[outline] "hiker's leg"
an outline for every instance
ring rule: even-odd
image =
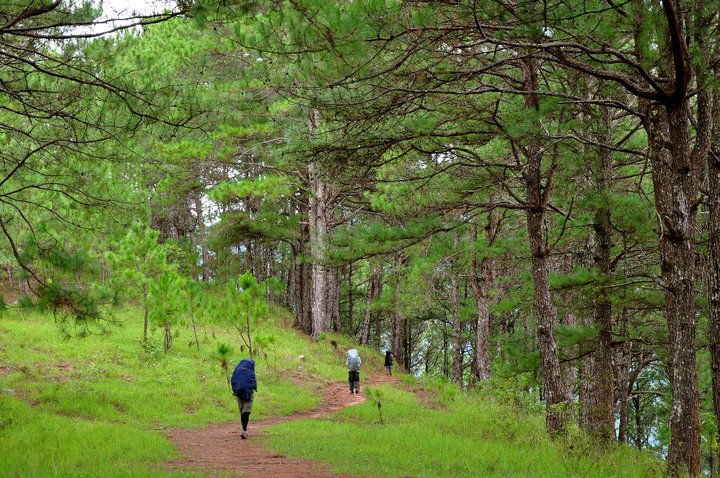
[[[255,397],[251,393],[248,400],[239,401],[240,404],[241,422],[243,428],[243,432],[248,432],[247,431],[247,427],[249,422],[249,417],[252,411],[253,399]],[[248,437],[246,433],[243,437],[244,438]]]
[[[354,388],[354,373],[353,371],[349,371],[348,376],[348,378],[350,390],[351,394],[354,391],[353,386]]]
[[[360,372],[358,371],[355,376],[355,389],[356,393],[359,393],[360,385]]]

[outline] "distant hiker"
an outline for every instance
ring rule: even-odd
[[[386,374],[392,376],[392,369],[394,354],[392,351],[388,350],[385,355],[385,361],[384,363],[386,371]]]
[[[237,399],[241,419],[242,427],[241,438],[245,440],[248,436],[247,429],[252,408],[253,403],[254,391],[257,391],[256,375],[254,370],[255,362],[248,359],[243,359],[235,368],[231,380],[232,390]]]
[[[350,394],[359,394],[360,368],[361,363],[361,359],[357,350],[355,349],[350,349],[347,353],[347,358],[346,362],[349,372],[349,378]]]

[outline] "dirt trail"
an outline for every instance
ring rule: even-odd
[[[361,383],[361,395],[351,395],[346,382],[331,383],[325,386],[322,392],[324,401],[316,409],[284,417],[275,417],[253,422],[252,417],[248,429],[250,436],[248,440],[241,440],[240,435],[241,427],[239,417],[236,423],[212,425],[202,429],[174,429],[169,432],[170,437],[185,458],[170,462],[170,467],[177,469],[189,469],[203,471],[209,474],[220,474],[231,477],[238,476],[246,478],[352,478],[351,475],[341,475],[330,472],[328,464],[304,459],[281,456],[263,447],[255,437],[262,435],[264,427],[299,419],[319,418],[346,407],[364,402],[364,386],[376,386],[383,383],[396,382],[395,377],[373,376]]]

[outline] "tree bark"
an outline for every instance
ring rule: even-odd
[[[461,307],[460,288],[460,282],[456,266],[452,267],[450,272],[451,274],[451,296],[453,316],[453,335],[452,339],[453,343],[453,349],[452,372],[451,379],[462,388],[463,386],[463,356],[464,342],[462,334],[463,328],[460,311]],[[454,249],[457,250],[460,242],[456,240]]]
[[[308,175],[310,186],[309,211],[310,247],[312,258],[312,336],[315,340],[323,333],[331,328],[333,308],[331,304],[331,299],[334,275],[327,263],[327,246],[330,227],[329,219],[330,213],[330,200],[331,194],[330,187],[321,176],[317,162],[311,162],[308,166]],[[311,109],[308,114],[310,135],[316,133],[319,128],[321,118],[319,110]]]
[[[201,272],[200,276],[202,281],[206,282],[210,279],[209,268],[209,253],[206,242],[206,228],[203,211],[202,202],[202,191],[198,190],[195,199],[195,210],[198,230],[197,241],[201,248]]]
[[[576,361],[569,361],[561,364],[561,371],[563,379],[563,392],[565,397],[564,401],[569,404],[572,404],[574,399],[579,366],[578,368]],[[562,324],[566,327],[573,327],[577,325],[577,316],[568,310],[563,317]],[[578,354],[578,347],[574,345],[568,348],[569,354]]]
[[[720,431],[720,146],[716,144],[708,158],[708,244],[707,287],[709,327],[708,333],[712,383],[712,397],[716,423],[716,429]],[[720,137],[720,130],[713,135],[716,143]],[[715,107],[720,111],[720,104]]]
[[[331,319],[332,328],[334,332],[339,333],[342,331],[342,325],[340,315],[340,296],[341,276],[344,275],[345,266],[340,267],[334,266],[329,267],[328,288],[328,309]]]
[[[595,183],[602,199],[595,214],[594,224],[595,240],[594,263],[598,276],[594,301],[595,308],[594,319],[597,336],[595,343],[595,351],[592,355],[591,364],[591,378],[588,396],[587,424],[590,432],[594,434],[604,443],[610,443],[614,438],[613,392],[612,305],[609,295],[610,289],[612,235],[610,197],[609,197],[613,174],[612,158],[610,149],[601,149],[599,161],[595,174]],[[610,112],[607,108],[603,113],[604,136],[601,141],[606,144],[610,144]]]
[[[148,323],[149,312],[148,305],[148,286],[146,282],[143,286],[143,294],[144,316],[143,339],[143,343],[147,343]]]
[[[10,291],[14,291],[15,290],[14,279],[13,270],[12,266],[9,265],[5,267],[8,283],[8,287]]]
[[[370,269],[370,273],[368,279],[368,288],[366,306],[364,314],[361,338],[361,345],[368,345],[370,342],[370,328],[372,316],[373,316],[372,307],[374,303],[379,297],[382,286],[382,264],[378,262],[373,265],[369,265]]]
[[[618,424],[617,439],[619,443],[627,443],[628,411],[628,407],[629,391],[631,386],[630,381],[630,368],[633,349],[633,345],[632,341],[625,339],[620,347],[616,347],[613,354],[614,362],[614,389],[616,408],[616,412],[618,416]],[[619,324],[620,332],[623,337],[627,337],[628,329],[628,322],[626,312],[624,309],[619,318]]]
[[[472,375],[480,381],[489,380],[492,376],[492,370],[489,349],[490,326],[489,301],[490,286],[494,278],[495,261],[485,253],[478,267],[477,239],[478,235],[477,226],[473,224],[472,233],[472,239],[474,247],[470,279],[478,311],[475,327],[475,337],[474,358],[472,364]],[[485,228],[485,233],[488,247],[492,247],[499,225],[499,215],[493,211],[489,215],[488,222]],[[480,275],[478,278],[478,269],[480,269]]]
[[[537,139],[530,137],[526,150],[527,168],[525,174],[527,223],[531,254],[531,262],[534,293],[534,302],[537,319],[537,336],[540,353],[544,395],[546,403],[546,427],[549,433],[564,433],[566,429],[566,411],[567,405],[564,390],[564,382],[560,368],[555,329],[557,318],[557,311],[551,300],[549,281],[549,264],[548,236],[546,213],[548,197],[551,189],[550,178],[546,178],[546,185],[542,182],[543,176],[542,168],[543,150]],[[535,59],[529,58],[521,62],[525,91],[538,91],[538,66]],[[526,94],[525,103],[527,108],[539,112],[539,101],[535,94]]]
[[[698,83],[705,86],[708,90],[706,94],[698,95],[698,108],[708,113],[706,127],[711,131],[710,140],[711,145],[706,159],[707,167],[707,188],[708,192],[706,229],[708,233],[708,256],[705,268],[708,300],[709,340],[709,347],[712,383],[712,397],[716,423],[716,439],[720,433],[720,144],[720,88],[714,85],[711,90],[707,75],[719,76],[720,70],[717,66],[711,71],[704,71],[699,74]],[[718,472],[717,453],[717,447],[712,446],[710,468],[711,476],[717,476]],[[705,28],[696,28],[696,41],[702,47],[705,41]]]
[[[374,313],[374,333],[375,331],[374,338],[373,347],[378,348],[381,346],[382,342],[383,315],[380,313]]]
[[[330,273],[326,264],[326,240],[328,229],[325,198],[326,197],[325,184],[321,179],[315,177],[317,165],[311,163],[310,170],[312,190],[310,198],[310,212],[309,216],[310,232],[310,246],[312,257],[312,337],[316,339],[324,332],[330,329],[331,323],[331,317],[328,313],[329,303],[328,277]]]
[[[649,153],[653,168],[653,182],[660,233],[660,249],[661,267],[665,296],[665,313],[669,331],[672,392],[672,406],[670,423],[671,437],[667,460],[669,473],[673,476],[686,472],[692,476],[700,473],[700,443],[699,398],[695,347],[696,320],[695,301],[695,244],[697,199],[699,191],[698,184],[698,169],[690,152],[689,121],[687,114],[687,101],[683,100],[676,104],[648,108],[644,119],[648,133]]]
[[[635,394],[633,397],[633,402],[635,413],[635,431],[636,429],[635,444],[637,449],[642,450],[643,441],[642,439],[643,433],[640,396]]]
[[[171,329],[169,318],[166,318],[166,321],[164,325],[164,351],[166,354],[169,350],[172,342]]]
[[[295,316],[295,322],[294,326],[308,334],[312,334],[312,273],[311,264],[308,263],[309,253],[309,246],[310,236],[308,222],[302,220],[300,228],[300,241],[293,248],[292,280],[293,288],[292,298],[294,302]]]
[[[395,263],[395,287],[392,332],[392,350],[396,357],[398,363],[405,363],[405,318],[400,312],[401,279],[400,269],[404,261],[402,253],[400,252],[396,254]]]
[[[348,316],[344,330],[344,334],[351,334],[353,330],[354,314],[354,295],[353,272],[353,261],[348,264],[347,282],[348,284]]]

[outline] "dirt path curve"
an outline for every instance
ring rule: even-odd
[[[363,386],[359,395],[350,395],[347,383],[338,382],[326,385],[322,392],[324,401],[315,409],[283,417],[275,417],[255,422],[251,420],[248,429],[251,437],[247,440],[241,440],[240,435],[241,427],[239,417],[237,423],[211,425],[202,429],[179,428],[170,431],[169,435],[184,457],[170,462],[170,468],[196,470],[229,477],[238,476],[246,478],[352,478],[351,475],[339,475],[331,472],[326,463],[279,455],[263,447],[255,438],[263,433],[264,426],[277,424],[300,419],[319,418],[346,407],[364,402]],[[374,386],[395,381],[395,377],[373,376],[360,385]]]

